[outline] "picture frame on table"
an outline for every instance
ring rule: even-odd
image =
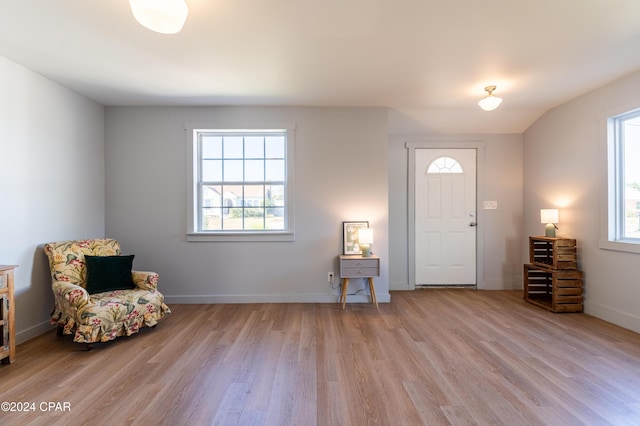
[[[358,241],[358,230],[361,228],[369,228],[369,221],[344,221],[343,224],[343,255],[359,255],[363,253],[359,246]]]

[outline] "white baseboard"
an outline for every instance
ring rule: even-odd
[[[407,282],[390,282],[389,285],[389,289],[393,291],[404,291],[409,290],[409,283]]]
[[[25,330],[19,331],[16,332],[16,344],[20,344],[37,336],[52,330],[55,326],[51,325],[48,320],[46,321],[31,327]]]
[[[188,295],[165,295],[165,303],[170,304],[237,304],[260,303],[338,303],[339,295],[313,294],[277,294],[275,295],[200,295],[196,296]],[[370,303],[370,296],[366,294],[351,295],[347,297],[347,303]],[[390,293],[384,294],[376,294],[378,303],[390,303]]]
[[[584,312],[590,315],[640,334],[640,317],[602,304],[586,300],[584,306]]]
[[[499,280],[486,280],[479,282],[476,286],[478,290],[522,290],[522,280],[519,280],[511,282]],[[396,283],[389,282],[390,290],[394,291],[398,291],[411,290],[407,282],[394,282]]]
[[[484,280],[478,284],[478,290],[523,290],[523,283],[521,279],[516,281],[494,280]]]

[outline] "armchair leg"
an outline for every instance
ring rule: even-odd
[[[57,326],[56,335],[59,337],[63,337],[63,333],[64,327],[59,325]]]
[[[86,346],[87,351],[91,351],[92,350],[94,346],[93,343],[87,343]]]

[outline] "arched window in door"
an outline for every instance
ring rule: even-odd
[[[437,158],[431,162],[427,169],[427,174],[431,174],[446,173],[455,174],[464,173],[462,166],[454,158],[444,156]]]

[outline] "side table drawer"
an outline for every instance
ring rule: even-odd
[[[361,268],[365,267],[372,268],[378,268],[378,259],[374,258],[375,259],[342,259],[342,266],[346,268]]]
[[[341,276],[344,278],[367,277],[379,276],[378,267],[345,267],[342,269]]]
[[[0,271],[0,289],[5,288],[7,288],[8,284],[8,271]]]
[[[364,258],[358,256],[351,258],[347,256],[340,256],[340,278],[347,278],[370,277],[375,277],[380,275],[380,259],[376,256]]]

